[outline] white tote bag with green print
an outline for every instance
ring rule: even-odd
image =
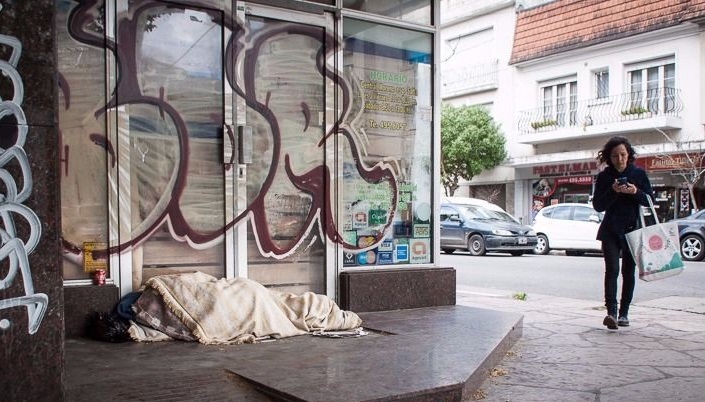
[[[684,265],[680,253],[679,229],[676,222],[659,223],[651,197],[647,196],[650,205],[650,209],[656,223],[650,226],[645,226],[643,214],[640,209],[641,228],[626,234],[626,239],[632,255],[639,270],[639,279],[646,281],[652,281],[676,275],[684,271]]]

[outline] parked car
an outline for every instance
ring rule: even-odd
[[[458,249],[468,250],[472,255],[478,256],[483,255],[487,252],[507,252],[516,257],[533,251],[537,241],[536,233],[528,226],[523,225],[503,210],[496,206],[491,209],[484,205],[478,204],[446,203],[441,204],[440,211],[440,248],[445,253],[452,253]]]
[[[705,255],[705,209],[690,216],[673,220],[678,223],[679,234],[681,243],[680,248],[683,259],[687,261],[700,261],[704,259]]]
[[[538,241],[534,250],[534,254],[546,254],[551,250],[565,250],[566,255],[582,255],[586,252],[601,252],[601,242],[596,239],[597,231],[605,213],[597,213],[590,204],[570,203],[562,203],[544,207],[538,212],[533,221],[532,226],[538,237]]]

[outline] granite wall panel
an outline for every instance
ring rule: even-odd
[[[381,311],[451,305],[456,305],[456,272],[454,268],[403,268],[401,269],[347,271],[340,274],[340,308],[357,312],[364,312]]]
[[[58,161],[58,129],[56,121],[57,87],[55,78],[56,59],[53,0],[1,0],[0,8],[0,168],[3,185],[0,190],[0,227],[3,233],[0,254],[0,380],[0,398],[4,401],[64,401],[64,354],[63,287],[60,269],[60,223]]]

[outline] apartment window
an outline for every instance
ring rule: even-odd
[[[674,111],[675,107],[675,63],[653,63],[628,70],[628,80],[630,87],[630,110],[639,112],[646,111],[655,114]]]
[[[598,99],[603,99],[609,97],[609,73],[606,69],[602,71],[598,71],[594,73],[595,79],[595,97]]]
[[[545,122],[554,122],[557,126],[575,125],[577,120],[577,81],[572,81],[548,86],[543,86],[541,90],[544,119]]]

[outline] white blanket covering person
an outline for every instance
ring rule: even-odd
[[[282,338],[323,330],[345,330],[359,327],[362,322],[358,315],[352,312],[341,310],[335,302],[326,296],[308,292],[299,295],[271,290],[256,282],[245,278],[219,279],[200,272],[157,276],[147,280],[146,287],[152,288],[162,296],[165,306],[178,317],[200,343],[207,344],[228,344],[253,343],[256,339],[265,337]],[[135,340],[158,340],[145,335],[145,331],[136,327],[129,330]]]

